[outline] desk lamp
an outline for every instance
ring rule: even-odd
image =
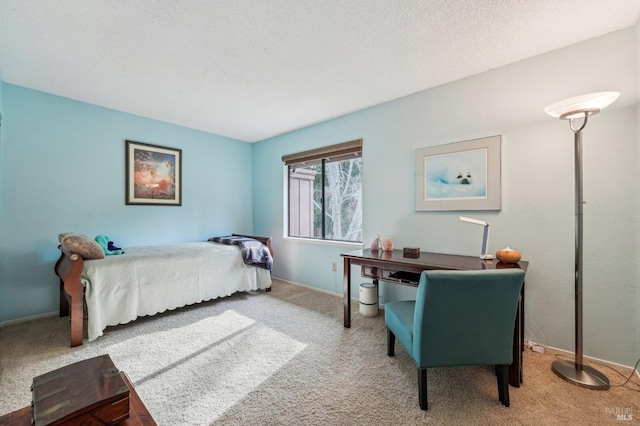
[[[583,221],[582,158],[582,131],[585,127],[589,117],[596,114],[614,102],[619,96],[619,92],[597,92],[566,99],[547,106],[544,111],[552,117],[569,121],[570,130],[574,133],[575,167],[575,213],[576,217],[575,234],[575,362],[563,360],[557,360],[552,363],[552,370],[560,377],[576,385],[592,389],[604,390],[609,388],[609,382],[606,376],[590,366],[583,365],[582,334],[582,248]],[[574,120],[579,120],[579,126],[574,126]]]
[[[479,257],[484,260],[494,259],[494,256],[487,253],[488,242],[489,238],[489,225],[486,221],[460,216],[460,220],[464,222],[480,225],[484,227],[483,239],[482,242],[481,253]]]

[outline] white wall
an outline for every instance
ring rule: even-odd
[[[617,90],[623,93],[616,104],[591,120],[585,132],[585,195],[584,354],[631,366],[638,357],[637,318],[637,269],[638,199],[635,172],[638,167],[638,73],[636,64],[638,40],[635,27],[497,69],[259,143],[254,147],[254,232],[273,235],[277,259],[273,275],[340,294],[342,271],[330,272],[332,261],[342,265],[339,254],[352,248],[319,244],[301,243],[284,239],[281,155],[363,137],[364,241],[368,245],[378,232],[392,239],[396,247],[418,246],[424,251],[475,255],[479,249],[480,232],[457,220],[461,212],[415,212],[414,207],[414,149],[493,135],[502,135],[502,210],[494,212],[463,212],[491,222],[491,251],[507,246],[518,249],[530,263],[526,281],[526,336],[536,342],[573,351],[574,261],[574,219],[573,136],[566,122],[547,117],[542,110],[547,104],[566,97],[601,90]],[[380,291],[383,301],[412,297],[413,289],[384,283]],[[358,278],[353,280],[352,294],[357,295]],[[336,326],[341,324],[341,314],[336,312]],[[360,272],[355,267],[352,273],[357,278]]]

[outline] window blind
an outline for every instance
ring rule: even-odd
[[[361,139],[351,141],[301,152],[282,156],[282,160],[286,166],[302,166],[320,163],[323,159],[329,161],[338,161],[361,156],[363,140]]]

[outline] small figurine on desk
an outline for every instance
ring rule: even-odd
[[[391,240],[387,238],[385,239],[382,238],[378,232],[376,240],[374,239],[371,245],[371,251],[374,252],[381,250],[384,251],[393,251],[393,244]]]
[[[374,239],[371,244],[371,250],[372,252],[376,252],[378,251],[380,247],[379,244],[379,237],[378,237]]]
[[[385,247],[385,243],[379,233],[378,232],[376,240],[375,238],[371,245],[371,250],[372,252],[382,250],[386,250]]]

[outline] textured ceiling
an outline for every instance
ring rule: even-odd
[[[257,141],[342,115],[634,25],[640,16],[640,0],[0,0],[0,79],[5,82],[246,141]]]

